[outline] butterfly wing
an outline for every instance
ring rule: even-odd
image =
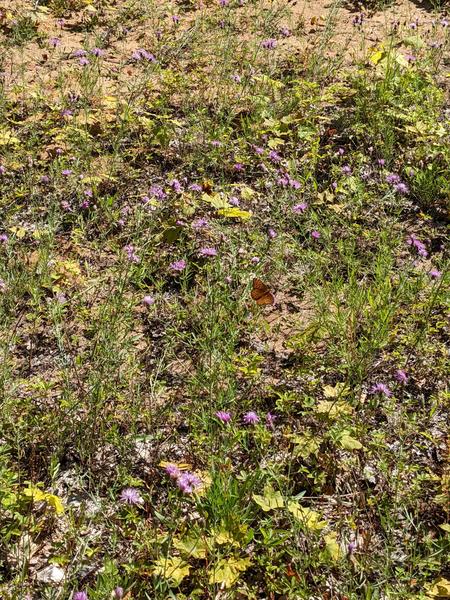
[[[269,305],[274,304],[274,297],[269,288],[266,284],[264,284],[260,279],[256,278],[253,281],[253,288],[251,292],[251,297],[255,300],[258,305]]]

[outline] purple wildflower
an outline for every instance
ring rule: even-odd
[[[142,303],[148,306],[149,306],[153,305],[155,301],[153,297],[149,295],[145,295],[143,298]]]
[[[441,277],[442,273],[438,270],[436,268],[432,268],[428,273],[430,277],[436,279]]]
[[[85,57],[81,57],[78,62],[80,66],[87,66],[87,65],[91,63],[89,63],[89,59]]]
[[[49,45],[55,48],[61,45],[61,41],[60,39],[56,37],[53,37],[49,39]]]
[[[272,162],[277,163],[281,161],[281,157],[275,150],[271,150],[269,153],[269,158]]]
[[[301,183],[297,180],[289,178],[289,185],[294,189],[300,189],[301,185]]]
[[[212,146],[216,147],[220,147],[222,144],[223,143],[218,140],[212,140],[211,143]]]
[[[167,464],[165,468],[166,473],[168,474],[170,478],[174,479],[178,479],[178,478],[181,474],[180,470],[176,465],[172,464]]]
[[[401,181],[401,179],[399,175],[395,173],[392,173],[388,175],[387,174],[386,179],[387,183],[394,185],[400,183]]]
[[[124,591],[122,587],[118,587],[114,589],[113,596],[114,600],[120,600],[122,599],[124,595]]]
[[[197,192],[201,192],[202,190],[202,186],[198,184],[194,183],[190,185],[189,186],[189,190]]]
[[[321,233],[319,231],[315,230],[311,232],[311,236],[315,239],[319,239],[321,237]]]
[[[342,168],[342,173],[345,175],[350,175],[352,172],[352,170],[350,166],[348,165],[344,165]]]
[[[199,250],[199,255],[204,258],[209,257],[213,257],[217,256],[217,252],[216,248],[212,247],[204,247]]]
[[[123,503],[132,505],[136,505],[143,504],[144,500],[139,493],[135,488],[126,488],[121,492],[120,499]]]
[[[398,369],[395,374],[395,377],[399,383],[407,383],[408,379],[407,373],[403,370],[402,369]]]
[[[87,53],[84,49],[77,49],[79,50],[75,50],[72,54],[72,56],[77,58],[84,57],[88,54]]]
[[[409,193],[409,187],[404,182],[400,182],[394,185],[395,192],[396,191],[400,194],[405,195]]]
[[[170,181],[169,184],[176,193],[181,193],[183,190],[183,188],[179,180],[178,179],[174,179]]]
[[[5,169],[4,165],[0,165],[0,175],[2,175],[6,173],[6,167]]]
[[[221,422],[226,423],[230,422],[231,420],[231,415],[229,412],[221,411],[217,411],[215,414],[215,415]]]
[[[235,196],[231,196],[228,201],[232,206],[239,206],[240,204],[240,199]]]
[[[123,248],[126,254],[129,261],[133,263],[139,263],[140,259],[138,255],[136,254],[135,249],[133,245],[127,245]]]
[[[277,47],[277,40],[273,38],[269,38],[269,39],[264,40],[261,42],[261,46],[266,49],[273,49]]]
[[[242,79],[240,75],[238,74],[233,74],[231,77],[232,80],[236,83],[241,83]]]
[[[337,154],[341,156],[345,154],[345,149],[341,147],[339,148],[338,149]]]
[[[88,596],[86,592],[82,591],[80,591],[75,593],[74,592],[72,600],[88,600]]]
[[[382,158],[377,160],[379,166],[383,167],[384,166],[386,161],[384,161],[386,160]]]
[[[290,37],[291,35],[291,31],[286,27],[281,27],[280,32],[280,34],[284,37]]]
[[[278,236],[277,235],[276,231],[272,228],[269,228],[267,234],[268,232],[268,237],[271,239],[273,239]]]
[[[198,218],[197,220],[193,221],[192,226],[193,229],[197,230],[208,226],[208,220],[204,218]]]
[[[203,485],[199,477],[193,473],[188,472],[184,472],[180,474],[177,480],[177,484],[180,490],[184,493],[190,494],[194,492],[199,489]]]
[[[65,169],[61,171],[61,174],[65,176],[69,176],[74,172],[70,169]]]
[[[6,243],[8,240],[8,235],[6,234],[0,234],[0,243]]]
[[[294,205],[292,208],[293,212],[297,213],[298,214],[303,213],[308,207],[307,203],[303,203],[305,202]]]
[[[276,416],[269,412],[268,412],[266,416],[266,423],[267,427],[273,429],[274,427],[274,422],[276,418]]]
[[[183,271],[186,267],[186,261],[182,259],[181,259],[170,264],[169,267],[172,271],[179,272]]]
[[[180,20],[180,16],[176,15],[172,15],[172,20],[174,24],[178,24]]]
[[[236,163],[233,165],[233,169],[236,171],[240,172],[244,170],[244,165],[241,163]]]
[[[414,234],[410,234],[412,235],[407,239],[407,244],[412,246],[416,249],[418,254],[423,257],[426,258],[428,255],[425,244],[415,237]]]
[[[392,396],[392,393],[386,384],[382,383],[377,383],[372,386],[370,390],[370,393],[375,394],[379,393],[384,395],[388,397]]]
[[[248,425],[252,425],[257,424],[260,420],[259,416],[253,411],[249,411],[244,415],[243,420],[244,424]]]
[[[261,155],[264,153],[264,148],[258,146],[254,146],[254,150],[256,154]]]
[[[149,191],[149,195],[160,200],[166,199],[167,195],[159,185],[152,185]]]
[[[94,47],[91,51],[92,55],[97,56],[95,57],[100,57],[104,55],[104,50]]]
[[[254,264],[258,264],[260,262],[260,258],[256,256],[254,256],[253,258],[252,256],[251,263]]]

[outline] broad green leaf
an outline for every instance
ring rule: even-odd
[[[334,531],[324,536],[325,545],[327,553],[328,553],[333,561],[338,561],[341,556],[341,550],[339,545],[337,541],[337,535]]]
[[[153,569],[153,573],[173,582],[177,586],[181,583],[184,578],[189,575],[190,567],[181,557],[169,557],[165,558],[163,557],[154,563]]]
[[[275,491],[271,485],[267,485],[264,489],[264,495],[257,495],[255,494],[252,496],[254,501],[266,512],[279,508],[284,508],[284,501],[282,496],[279,491]]]
[[[314,531],[319,531],[327,526],[327,521],[320,521],[320,514],[316,511],[313,510],[306,507],[302,507],[297,501],[292,500],[288,502],[288,509],[290,513],[308,529]]]
[[[339,442],[342,447],[343,448],[347,450],[355,450],[363,448],[363,446],[359,441],[352,437],[348,431],[344,431],[339,440]]]
[[[210,571],[209,580],[209,584],[223,584],[225,588],[230,588],[239,578],[241,573],[247,570],[251,563],[250,559],[242,559],[230,558],[228,559],[221,559],[213,570]]]
[[[248,211],[243,210],[237,207],[229,207],[223,208],[218,210],[218,214],[225,217],[230,218],[237,218],[243,220],[247,220],[251,217],[252,213]]]

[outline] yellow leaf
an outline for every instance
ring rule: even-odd
[[[203,193],[201,199],[217,209],[225,209],[230,207],[227,199],[224,194],[218,193],[211,194]]]
[[[163,557],[154,563],[153,573],[173,582],[177,586],[181,583],[184,578],[189,575],[190,567],[184,560],[179,557],[169,557],[165,558]]]
[[[0,131],[0,146],[14,145],[18,145],[21,141],[16,137],[8,130],[2,130],[4,131]]]
[[[297,501],[292,500],[288,502],[288,509],[290,513],[308,529],[314,531],[318,531],[322,529],[327,526],[327,521],[320,521],[320,514],[316,511],[313,510],[306,507],[302,507]]]
[[[238,546],[239,544],[234,538],[232,534],[224,529],[222,529],[214,533],[213,538],[214,542],[219,545],[222,545],[229,544],[233,546]]]
[[[244,185],[240,187],[241,197],[245,200],[249,200],[255,195],[255,191],[251,188],[248,186]]]
[[[223,559],[219,560],[215,568],[210,571],[209,582],[211,584],[223,584],[225,588],[230,588],[238,579],[241,573],[245,571],[251,565],[251,561],[248,559],[242,559],[230,558],[228,559]]]
[[[219,215],[230,218],[238,218],[243,220],[247,220],[251,217],[252,213],[241,209],[236,207],[226,207],[228,208],[219,209],[218,212]]]
[[[347,450],[355,450],[363,448],[363,445],[357,440],[351,436],[349,432],[346,429],[342,434],[339,440],[339,442],[342,447],[343,448]]]
[[[450,581],[442,577],[433,583],[426,586],[427,594],[428,592],[428,597],[433,598],[450,598]]]
[[[168,466],[173,466],[177,467],[180,471],[184,471],[192,469],[192,465],[188,463],[184,463],[180,462],[181,463],[176,463],[165,461],[161,461],[158,466],[165,468]]]
[[[209,551],[209,547],[207,541],[203,539],[196,536],[190,536],[192,537],[187,537],[182,540],[174,539],[173,542],[173,546],[183,554],[187,554],[189,557],[200,558],[206,558],[207,552]]]
[[[37,502],[44,501],[46,497],[46,493],[42,490],[39,488],[35,486],[30,486],[22,491],[23,495],[30,498],[35,502]]]
[[[45,499],[48,504],[53,507],[55,511],[58,516],[64,513],[64,507],[59,497],[53,494],[46,494],[46,498]]]
[[[13,234],[15,234],[18,239],[22,239],[24,238],[26,234],[26,230],[24,227],[20,227],[14,226],[15,227],[11,227],[10,230]]]
[[[372,54],[369,59],[374,65],[377,65],[386,55],[386,53],[383,49],[379,49]]]
[[[331,418],[341,415],[347,414],[351,414],[353,410],[350,404],[344,401],[322,400],[317,404],[316,411],[321,414],[325,414],[327,416]]]
[[[267,485],[264,489],[264,495],[257,495],[255,494],[252,496],[254,501],[266,512],[275,509],[284,507],[284,499],[279,491],[276,492],[271,485]]]
[[[448,523],[442,523],[444,524],[440,524],[439,527],[446,532],[450,533],[450,524]]]
[[[330,556],[333,561],[338,561],[341,556],[341,550],[339,545],[337,542],[337,535],[334,531],[324,536],[326,550]]]
[[[345,387],[345,383],[339,382],[334,386],[326,385],[323,389],[324,396],[327,398],[336,398],[342,395],[344,395]]]
[[[311,432],[308,431],[301,435],[296,434],[289,436],[295,446],[294,452],[294,456],[299,456],[303,458],[306,458],[312,454],[315,454],[320,449],[321,439],[319,438]]]

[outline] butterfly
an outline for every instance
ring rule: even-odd
[[[255,300],[258,305],[270,305],[274,304],[274,296],[270,291],[269,287],[265,284],[258,278],[253,278],[253,285],[251,295],[252,299]]]

